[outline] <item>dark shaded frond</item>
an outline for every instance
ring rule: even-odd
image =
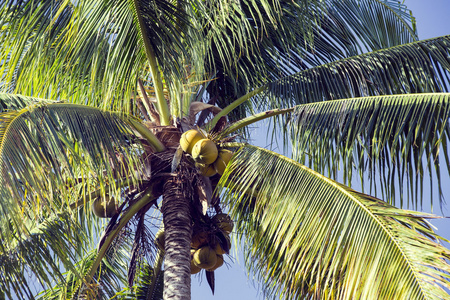
[[[154,282],[153,284],[155,271],[152,267],[148,265],[144,265],[139,275],[138,279],[138,283],[136,287],[136,298],[139,300],[162,300],[163,296],[164,282],[163,283],[164,275],[164,271],[160,271],[155,284]],[[150,290],[153,285],[154,283],[154,290]]]
[[[220,183],[228,188],[222,190],[240,234],[245,235],[246,263],[265,283],[267,293],[272,296],[281,295],[287,299],[442,299],[448,296],[442,288],[450,288],[449,274],[450,266],[446,260],[450,258],[450,252],[433,239],[440,238],[434,234],[429,225],[421,216],[428,217],[432,216],[415,212],[400,210],[380,200],[353,190],[321,175],[294,161],[268,150],[250,146],[245,146],[235,155]]]

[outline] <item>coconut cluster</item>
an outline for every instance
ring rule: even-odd
[[[234,224],[230,217],[226,214],[220,213],[213,217],[212,220],[213,225],[211,231],[204,231],[194,232],[191,244],[191,274],[195,274],[201,271],[201,269],[205,269],[209,271],[213,271],[220,267],[224,264],[224,260],[223,255],[228,253],[231,247],[231,240],[229,235],[233,228]]]
[[[226,149],[218,149],[213,140],[206,138],[199,130],[192,129],[183,133],[180,139],[180,145],[184,152],[191,155],[195,162],[195,165],[202,175],[209,177],[213,176],[216,174],[222,175],[228,163],[231,159],[233,152]]]
[[[190,251],[191,255],[191,274],[195,274],[200,272],[203,269],[210,271],[216,270],[224,264],[224,259],[223,255],[228,254],[231,247],[231,240],[229,235],[233,229],[234,223],[228,214],[220,213],[211,218],[212,227],[207,231],[200,231],[194,232],[191,243],[191,247]],[[164,229],[160,229],[155,236],[155,244],[160,250],[165,250],[165,233]]]

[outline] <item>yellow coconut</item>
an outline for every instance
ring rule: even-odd
[[[196,143],[192,149],[192,156],[197,163],[205,164],[206,165],[214,163],[218,156],[218,151],[217,147],[213,141],[208,139],[201,139]]]
[[[205,245],[209,242],[209,233],[207,232],[201,232],[193,235],[191,243],[191,248],[196,249],[198,249]]]
[[[216,253],[212,248],[208,246],[204,246],[196,251],[194,254],[193,259],[194,264],[198,267],[205,269],[209,269],[215,266],[217,261],[217,257]]]
[[[194,261],[192,260],[191,259],[190,270],[191,274],[196,274],[200,272],[201,270],[201,268],[195,265]]]
[[[212,164],[208,165],[200,164],[196,164],[196,166],[199,170],[202,175],[206,177],[210,177],[216,175],[214,174],[218,174],[217,173],[213,165]]]
[[[224,260],[223,255],[217,255],[217,257],[216,264],[211,268],[207,270],[209,271],[214,271],[220,267],[224,264]]]
[[[226,149],[221,149],[218,154],[218,158],[217,159],[214,163],[214,167],[217,173],[221,175],[223,174],[227,165],[231,159],[233,152]]]
[[[192,149],[196,143],[200,140],[204,138],[204,136],[198,131],[194,129],[187,131],[183,133],[180,139],[180,145],[184,152],[190,154],[192,153]]]
[[[156,234],[155,239],[155,243],[159,249],[164,250],[165,250],[165,231],[163,230],[159,230]]]
[[[225,232],[229,234],[233,230],[234,224],[229,215],[222,213],[215,215],[212,220],[216,225],[219,228]]]
[[[102,218],[110,218],[114,216],[117,212],[116,209],[116,203],[114,197],[112,197],[108,195],[104,196],[106,197],[100,197],[94,200],[94,201],[92,205],[92,209],[95,215]]]

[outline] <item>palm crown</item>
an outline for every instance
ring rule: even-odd
[[[0,208],[0,290],[8,296],[35,297],[29,273],[45,288],[40,297],[153,298],[189,299],[191,271],[191,254],[203,247],[229,253],[228,230],[218,218],[226,208],[234,220],[234,231],[244,242],[248,266],[261,279],[268,295],[296,299],[442,299],[447,297],[450,250],[445,249],[425,219],[435,216],[395,208],[393,204],[418,206],[422,199],[422,183],[428,171],[437,177],[438,203],[442,205],[441,164],[449,171],[448,153],[450,101],[448,90],[450,37],[446,36],[418,42],[414,22],[407,8],[395,1],[358,0],[248,1],[26,1],[4,1],[0,6],[1,33],[0,156],[1,167]],[[272,119],[272,129],[291,150],[292,159],[245,142],[250,137],[247,126],[266,118]],[[202,138],[212,141],[211,149],[233,150],[232,158],[217,175],[216,156],[209,163],[194,152],[180,147],[183,132],[194,129]],[[334,181],[342,167],[344,183],[352,184],[352,171],[369,180],[371,191],[380,191],[385,202]],[[214,292],[214,272],[209,265],[203,273]],[[153,240],[162,218],[164,239]],[[109,209],[98,203],[112,201]]]

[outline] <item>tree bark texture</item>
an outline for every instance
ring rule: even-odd
[[[191,300],[191,295],[190,253],[190,248],[192,233],[192,229],[189,203],[189,199],[183,194],[183,183],[181,178],[178,176],[169,179],[164,185],[164,196],[162,205],[162,209],[165,232],[165,250],[164,273],[164,300]]]

